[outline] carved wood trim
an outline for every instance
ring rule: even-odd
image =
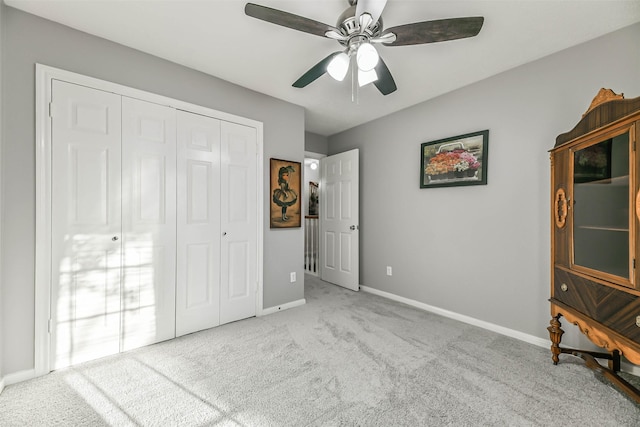
[[[573,129],[557,136],[555,146],[558,147],[566,143],[631,115],[640,111],[640,97],[628,99],[624,99],[623,94],[619,95],[608,89],[601,89],[600,93],[595,97],[586,113]]]
[[[550,339],[552,343],[551,348],[553,365],[557,365],[559,361],[559,356],[562,352],[560,345],[561,339],[564,332],[561,328],[561,323],[559,320],[559,316],[553,316],[550,322],[550,325],[547,329],[549,333]]]
[[[562,315],[565,319],[578,327],[582,333],[588,337],[594,344],[611,352],[617,350],[633,364],[640,365],[640,349],[637,348],[637,343],[632,347],[634,343],[614,331],[579,313],[565,306],[557,300],[552,300],[551,307],[552,316]]]
[[[609,89],[601,88],[597,95],[595,96],[586,112],[582,116],[582,117],[586,116],[589,112],[601,104],[611,101],[616,100],[620,100],[624,99],[624,93],[616,94],[613,90]]]
[[[563,188],[559,188],[556,192],[555,199],[555,223],[557,228],[563,228],[565,225],[568,212],[568,203],[565,192]]]

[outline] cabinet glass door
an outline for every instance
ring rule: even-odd
[[[575,265],[629,279],[630,275],[630,241],[629,222],[630,194],[630,164],[629,133],[627,132],[581,149],[574,152],[573,196],[573,260]]]

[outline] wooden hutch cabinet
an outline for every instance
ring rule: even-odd
[[[572,354],[583,358],[589,367],[598,371],[640,404],[640,393],[617,374],[620,369],[620,354],[634,364],[640,364],[640,155],[635,145],[640,134],[640,97],[627,100],[609,90],[601,89],[582,119],[572,130],[557,137],[555,146],[551,151],[552,238],[551,243],[552,270],[551,279],[551,321],[548,329],[552,343],[551,348],[553,363],[557,364],[561,353]],[[561,317],[574,324],[594,343],[608,351],[601,353],[563,348],[560,344],[562,334]],[[608,367],[600,365],[595,358],[608,359]]]

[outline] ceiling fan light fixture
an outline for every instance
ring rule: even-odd
[[[373,70],[378,63],[379,59],[379,56],[375,48],[369,42],[365,42],[358,47],[356,55],[356,59],[359,70],[364,71],[368,71]]]
[[[329,75],[333,78],[338,81],[343,81],[348,71],[349,65],[349,57],[346,53],[342,52],[335,56],[327,66],[327,71]]]
[[[351,68],[352,93],[357,95],[358,79],[360,87],[374,81],[376,88],[385,96],[398,90],[395,82],[386,64],[379,56],[373,44],[383,44],[389,46],[402,46],[442,42],[467,38],[477,36],[483,26],[484,17],[478,16],[442,19],[404,24],[385,29],[381,15],[388,0],[348,0],[350,6],[340,14],[335,26],[330,25],[288,12],[252,3],[245,4],[245,14],[251,17],[302,32],[335,40],[346,50],[332,53],[315,65],[291,85],[297,88],[305,87],[323,75],[329,73],[335,80],[342,81]]]
[[[378,80],[378,76],[376,70],[372,69],[368,71],[364,71],[360,69],[358,71],[358,83],[359,87],[361,87]]]

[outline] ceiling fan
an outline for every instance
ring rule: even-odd
[[[388,95],[397,89],[395,82],[387,66],[375,49],[374,44],[389,46],[400,46],[431,43],[466,38],[476,36],[482,28],[484,17],[469,17],[417,22],[384,29],[381,14],[388,0],[348,0],[350,6],[339,16],[336,27],[283,11],[247,2],[244,14],[255,18],[300,31],[336,40],[343,46],[343,50],[332,53],[311,68],[292,85],[297,88],[303,88],[327,72],[336,80],[343,81],[351,65],[354,75],[357,69],[357,80],[359,87],[372,82],[383,95]]]

